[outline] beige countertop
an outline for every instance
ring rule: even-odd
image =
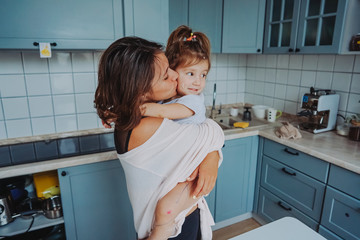
[[[224,131],[226,140],[258,135],[285,145],[313,156],[328,162],[339,166],[354,172],[360,174],[360,142],[352,141],[346,138],[338,135],[333,131],[316,134],[301,131],[302,138],[295,140],[284,140],[277,137],[274,132],[281,123],[273,123],[257,128],[226,130]],[[46,171],[62,168],[104,161],[117,159],[116,151],[109,151],[107,152],[97,153],[59,159],[5,167],[0,168],[0,179]],[[75,135],[67,133],[66,137],[78,135],[95,134],[103,132],[111,132],[108,130],[95,129],[94,132],[90,130],[79,133],[74,133]],[[24,139],[18,139],[8,140],[14,143],[29,142],[31,138]],[[38,136],[40,141],[44,139]]]

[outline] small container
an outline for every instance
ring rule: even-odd
[[[355,141],[360,141],[360,126],[351,126],[349,129],[349,139]]]
[[[237,107],[231,107],[230,111],[230,115],[233,116],[237,116],[238,114],[238,112],[239,108]]]

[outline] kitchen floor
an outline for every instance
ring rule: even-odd
[[[229,226],[224,228],[222,228],[213,232],[213,240],[226,240],[256,228],[261,226],[255,219],[251,218]]]

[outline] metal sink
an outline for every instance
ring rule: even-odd
[[[241,128],[236,128],[232,125],[236,122],[249,122],[249,127],[245,128],[248,129],[255,128],[264,126],[268,124],[268,122],[264,119],[265,120],[254,118],[253,116],[251,121],[243,121],[242,118],[242,114],[238,114],[240,115],[234,117],[232,116],[226,115],[228,116],[215,116],[215,118],[213,118],[214,121],[218,123],[220,127],[224,130],[235,129],[243,129]]]

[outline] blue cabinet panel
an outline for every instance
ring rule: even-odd
[[[356,198],[360,199],[360,175],[350,171],[334,165],[331,165],[328,184],[339,190],[344,192]]]
[[[114,160],[98,163],[60,169],[58,169],[66,233],[67,239],[76,240],[101,239],[118,239],[131,240],[136,239],[131,205],[128,197],[124,173],[119,160]]]
[[[324,195],[325,185],[295,170],[265,156],[264,155],[263,160],[261,176],[261,186],[283,199],[317,221],[320,219],[323,197]]]
[[[298,219],[313,229],[317,231],[318,223],[288,203],[279,198],[268,191],[260,187],[259,199],[258,214],[264,219],[268,222],[271,222],[284,217],[289,216],[294,217]]]
[[[57,46],[54,49],[104,49],[116,39],[124,36],[123,25],[122,0],[105,0],[101,1],[93,0],[79,0],[75,1],[67,0],[57,1],[35,0],[30,1],[20,0],[18,1],[6,0],[1,1],[0,16],[0,48],[25,49],[37,49],[38,47],[33,45],[33,42],[56,42]]]
[[[220,166],[218,176],[216,188],[215,219],[216,222],[222,221],[239,215],[253,211],[253,204],[255,185],[256,165],[258,142],[258,137],[256,136],[226,141],[223,150],[224,159],[222,165]]]
[[[265,0],[224,0],[223,34],[222,53],[262,53],[263,36],[265,13]]]
[[[318,230],[319,234],[320,234],[328,240],[344,240],[332,232],[321,225],[319,227],[319,232]]]
[[[264,154],[283,163],[300,171],[304,173],[325,183],[327,179],[329,166],[330,164],[326,162],[321,160],[299,151],[275,142],[270,140],[265,139],[264,144]]]
[[[167,40],[169,36],[169,0],[124,0],[125,29],[125,36],[136,36],[160,43],[166,45]]]
[[[221,53],[221,41],[222,35],[221,37],[222,29],[222,16],[223,12],[222,10],[223,6],[222,0],[189,0],[189,25],[193,30],[194,32],[198,31],[202,32],[206,34],[210,40],[211,46],[211,51],[214,53]]]
[[[324,204],[324,208],[321,223],[323,225],[341,237],[345,239],[353,240],[360,239],[360,200],[356,199],[328,186],[326,192]]]

